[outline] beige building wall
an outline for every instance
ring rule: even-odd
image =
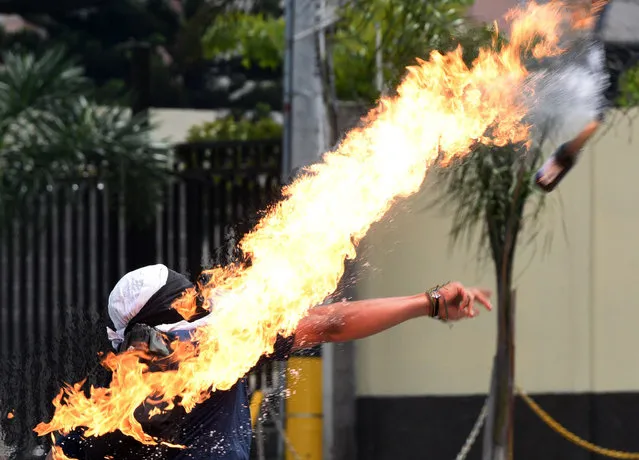
[[[511,9],[518,4],[518,0],[476,0],[471,8],[470,12],[473,17],[479,21],[491,23],[496,20],[501,31],[508,32],[508,24],[504,19],[504,15]]]
[[[156,129],[153,134],[155,141],[165,141],[171,143],[178,143],[186,141],[186,137],[190,128],[195,125],[213,121],[227,115],[228,111],[220,110],[173,109],[154,108],[150,110],[150,117],[152,122],[156,124]]]
[[[515,284],[518,292],[516,327],[516,380],[530,392],[639,391],[639,364],[636,355],[639,344],[639,296],[633,293],[639,283],[639,189],[638,170],[639,124],[630,123],[628,116],[617,114],[608,123],[607,131],[594,142],[559,189],[549,196],[542,218],[542,233],[530,244],[518,249]],[[449,327],[427,319],[415,320],[357,344],[357,389],[360,396],[474,394],[487,392],[496,341],[496,314],[482,314],[479,318]],[[439,209],[425,209],[436,193],[427,178],[425,191],[397,206],[389,217],[375,226],[361,248],[365,270],[358,288],[359,298],[412,294],[448,280],[459,280],[469,285],[494,286],[492,261],[477,262],[477,243],[450,248],[449,236],[451,217]]]
[[[217,120],[228,115],[231,111],[224,109],[216,110],[182,109],[151,108],[150,113],[150,117],[156,128],[153,133],[153,139],[156,141],[164,141],[172,144],[177,143],[185,142],[189,130],[192,126]],[[276,122],[282,123],[283,119],[281,113],[273,111],[271,115]]]

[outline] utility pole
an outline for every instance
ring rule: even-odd
[[[329,44],[325,33],[326,29],[335,23],[340,0],[285,0],[287,29],[284,74],[284,103],[285,127],[282,168],[283,180],[287,181],[294,171],[319,161],[322,154],[332,147],[340,134],[337,119],[337,102],[333,91],[332,58]],[[335,345],[325,345],[318,350],[321,361],[321,381],[314,382],[314,391],[319,391],[322,403],[322,448],[320,454],[323,460],[350,460],[355,457],[355,401],[354,348],[352,343]],[[315,459],[316,451],[309,452],[310,456]],[[308,356],[305,360],[314,359]]]
[[[285,26],[285,47],[283,71],[283,113],[284,117],[281,174],[282,182],[286,182],[292,170],[292,112],[293,66],[294,32],[295,0],[284,0]]]
[[[320,133],[323,127],[323,122],[320,116],[323,106],[320,73],[317,63],[317,52],[314,31],[316,27],[318,0],[295,0],[294,16],[293,20],[294,40],[292,54],[291,117],[291,166],[292,170],[317,162],[326,147],[326,143],[321,141]]]
[[[320,66],[320,54],[326,51],[326,44],[322,32],[336,22],[336,11],[340,0],[285,0],[286,46],[284,69],[284,106],[285,128],[282,171],[284,181],[288,178],[291,172],[319,161],[323,153],[333,145],[335,135],[334,116],[329,116],[335,109],[327,105],[323,82],[323,70]]]
[[[354,344],[350,342],[338,344],[323,344],[322,349],[322,372],[323,444],[322,460],[350,460],[357,457],[356,450],[355,421],[356,417],[355,353]],[[317,0],[316,24],[314,33],[316,54],[316,66],[319,76],[320,92],[317,105],[320,128],[317,139],[325,152],[336,145],[340,136],[350,127],[341,122],[339,117],[340,109],[335,89],[335,80],[332,55],[332,25],[337,21],[340,4],[340,0]],[[349,281],[354,265],[347,263],[342,281],[337,291],[340,296],[351,297],[353,293]]]
[[[286,46],[284,72],[284,108],[285,122],[282,169],[282,182],[287,183],[296,170],[317,162],[328,145],[324,135],[325,125],[322,83],[318,61],[316,33],[321,0],[285,0]],[[300,457],[311,460],[327,460],[323,451],[324,437],[323,401],[324,390],[322,347],[318,347],[309,353],[300,353],[291,357],[288,365],[303,369],[306,375],[297,382],[290,380],[287,372],[283,377],[289,390],[295,389],[283,408],[286,415],[286,435],[290,446],[280,446],[280,454],[285,454],[286,459]]]

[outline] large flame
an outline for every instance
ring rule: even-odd
[[[590,0],[590,1],[580,4],[575,5],[572,19],[573,27],[577,29],[591,29],[595,25],[597,17],[610,0]]]
[[[483,49],[470,70],[463,62],[461,48],[446,55],[433,53],[428,61],[410,68],[395,97],[383,99],[358,128],[350,132],[335,150],[325,154],[323,163],[311,167],[306,174],[285,189],[285,199],[271,209],[251,233],[242,239],[241,248],[250,260],[249,266],[216,268],[210,283],[202,287],[206,298],[213,298],[213,289],[226,292],[223,296],[217,295],[210,324],[195,333],[198,347],[184,343],[174,343],[174,356],[180,363],[178,371],[150,373],[133,353],[106,356],[103,363],[114,374],[110,388],[91,388],[88,398],[79,384],[64,388],[53,402],[56,411],[51,421],[37,425],[36,432],[41,435],[57,431],[65,433],[79,427],[86,427],[86,436],[102,435],[117,429],[143,443],[158,442],[146,433],[133,416],[134,410],[150,396],[168,401],[179,395],[185,408],[190,410],[214,391],[228,389],[252,367],[264,353],[271,352],[277,334],[290,335],[311,306],[319,303],[334,291],[343,273],[345,259],[355,257],[357,244],[373,223],[381,219],[397,199],[411,195],[419,189],[430,166],[435,162],[466,154],[475,142],[502,144],[527,140],[528,128],[522,121],[526,113],[520,97],[528,74],[522,62],[522,54],[532,52],[538,57],[560,53],[558,46],[561,24],[570,21],[561,3],[553,2],[544,5],[530,4],[514,14],[511,42],[500,49]],[[180,300],[179,309],[185,316],[196,307],[192,293]]]

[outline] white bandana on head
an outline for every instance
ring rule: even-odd
[[[107,328],[108,338],[116,350],[124,339],[124,333],[130,320],[137,315],[152,296],[167,283],[169,271],[163,263],[144,267],[130,272],[121,278],[110,293],[108,303],[108,313],[116,329]]]

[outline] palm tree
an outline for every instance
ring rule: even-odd
[[[540,212],[544,203],[543,197],[534,185],[533,176],[541,161],[541,148],[529,149],[522,145],[509,145],[502,147],[480,145],[468,156],[440,172],[440,178],[444,180],[443,193],[438,199],[438,203],[454,210],[453,224],[451,232],[452,241],[457,242],[464,237],[470,243],[479,231],[479,246],[482,251],[487,251],[494,265],[497,284],[497,307],[498,327],[497,350],[494,361],[484,442],[484,460],[504,460],[509,457],[512,447],[513,410],[514,334],[515,292],[513,288],[513,267],[518,240],[524,228],[535,233],[538,229]]]
[[[150,140],[151,127],[142,116],[132,116],[127,108],[99,106],[92,98],[93,89],[82,69],[60,49],[52,49],[39,56],[28,53],[6,53],[2,55],[3,65],[0,69],[0,222],[6,222],[22,205],[27,195],[43,192],[55,184],[95,178],[111,186],[109,190],[127,189],[135,184],[135,193],[127,194],[127,203],[131,216],[149,216],[150,205],[159,197],[159,183],[165,180],[168,150],[166,146],[153,144]]]

